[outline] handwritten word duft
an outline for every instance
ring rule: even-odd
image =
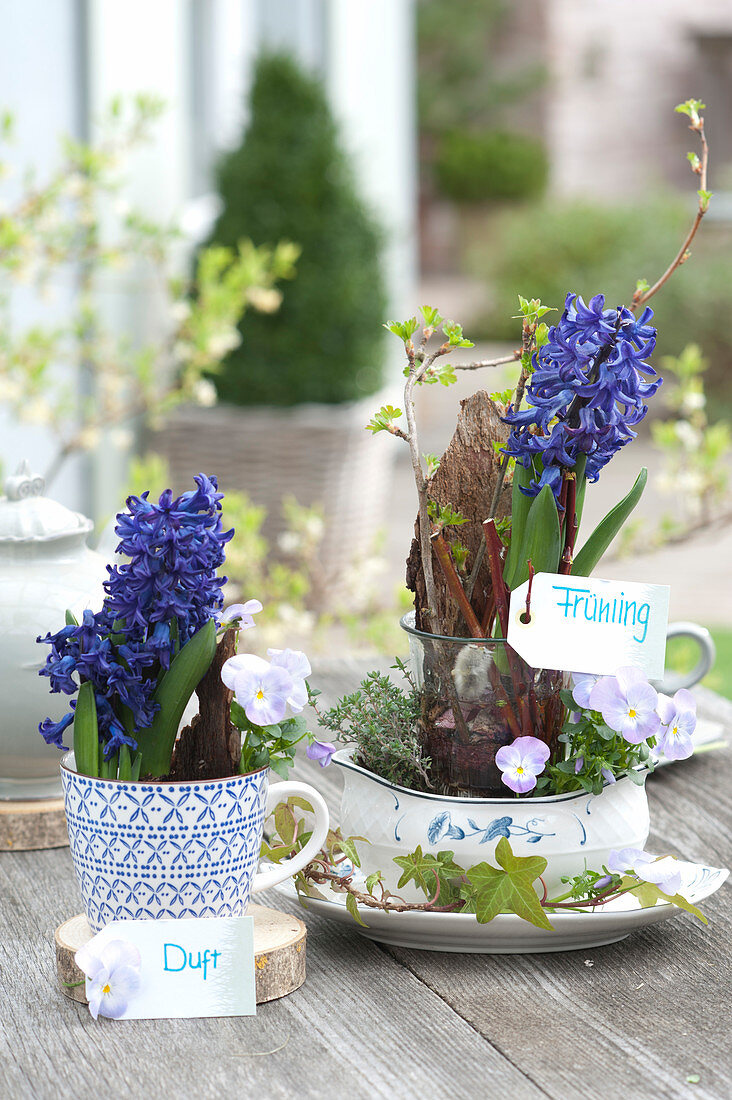
[[[619,597],[605,599],[586,588],[571,587],[562,585],[552,585],[552,589],[564,595],[557,600],[557,607],[564,611],[564,617],[575,620],[582,619],[600,624],[613,624],[632,628],[634,641],[642,644],[646,639],[650,614],[650,603],[626,599],[622,591]]]
[[[178,944],[166,943],[164,947],[164,970],[178,972],[187,969],[203,969],[203,980],[206,980],[209,963],[216,970],[217,960],[222,956],[220,951],[207,949],[202,953],[197,951],[197,960],[194,964],[192,952],[188,952]]]

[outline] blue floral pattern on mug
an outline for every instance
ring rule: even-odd
[[[523,836],[527,843],[539,843],[545,836],[555,836],[555,832],[547,832],[542,829],[543,819],[536,817],[531,819],[524,825],[515,824],[511,816],[503,816],[494,819],[487,825],[479,825],[472,818],[468,818],[465,826],[454,824],[449,811],[443,811],[432,819],[428,827],[427,834],[428,841],[431,846],[444,839],[460,840],[480,836],[478,843],[483,844],[501,837]]]
[[[166,784],[129,783],[91,778],[62,767],[62,779],[71,853],[89,924],[95,932],[114,919],[213,917],[242,915],[248,903],[252,881],[258,865],[268,787],[268,770],[222,780]]]

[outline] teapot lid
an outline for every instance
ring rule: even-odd
[[[91,520],[79,513],[73,512],[60,503],[44,496],[45,483],[43,478],[32,473],[28,464],[24,459],[14,475],[7,477],[4,484],[5,496],[0,497],[0,543],[45,542],[74,535],[85,536],[92,530],[93,524]]]

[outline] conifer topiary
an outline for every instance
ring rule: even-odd
[[[218,169],[218,190],[225,205],[212,233],[212,242],[235,246],[240,239],[249,238],[256,244],[291,240],[301,247],[294,281],[285,285],[281,307],[273,312],[248,312],[241,347],[230,353],[214,379],[221,401],[241,405],[291,405],[306,402],[334,403],[357,399],[377,391],[382,381],[383,352],[380,338],[386,303],[379,259],[380,233],[357,192],[321,82],[302,71],[288,55],[265,55],[256,64],[250,103],[249,124],[240,146],[222,159]]]

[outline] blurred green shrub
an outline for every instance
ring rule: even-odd
[[[614,208],[578,203],[544,203],[502,213],[489,223],[484,241],[471,245],[467,265],[491,286],[491,308],[470,332],[483,338],[515,340],[519,329],[514,318],[518,294],[529,295],[561,309],[568,291],[575,291],[587,298],[601,291],[611,305],[628,302],[639,277],[653,284],[674,257],[692,218],[690,203],[661,197],[657,201]],[[698,344],[711,364],[707,376],[707,389],[726,402],[732,400],[732,331],[728,322],[732,307],[732,227],[709,223],[704,225],[693,245],[693,254],[651,301],[658,330],[658,349],[653,360],[660,362],[660,355],[679,355],[688,343]]]
[[[460,203],[473,203],[495,200],[515,200],[537,198],[544,192],[548,175],[548,160],[541,140],[523,134],[498,131],[477,132],[453,131],[441,141],[434,163],[434,174],[439,191],[446,197]]]
[[[380,235],[357,192],[321,82],[304,73],[288,56],[274,55],[258,59],[251,96],[249,125],[240,146],[222,159],[218,171],[218,189],[225,206],[213,230],[212,242],[228,245],[247,235],[257,244],[290,238],[302,247],[295,281],[287,289],[277,314],[260,313],[246,329],[245,347],[232,350],[214,381],[221,400],[240,405],[292,405],[304,402],[338,403],[376,392],[382,381],[382,322],[385,311],[385,298],[379,260]],[[279,296],[272,297],[272,306],[279,306]]]

